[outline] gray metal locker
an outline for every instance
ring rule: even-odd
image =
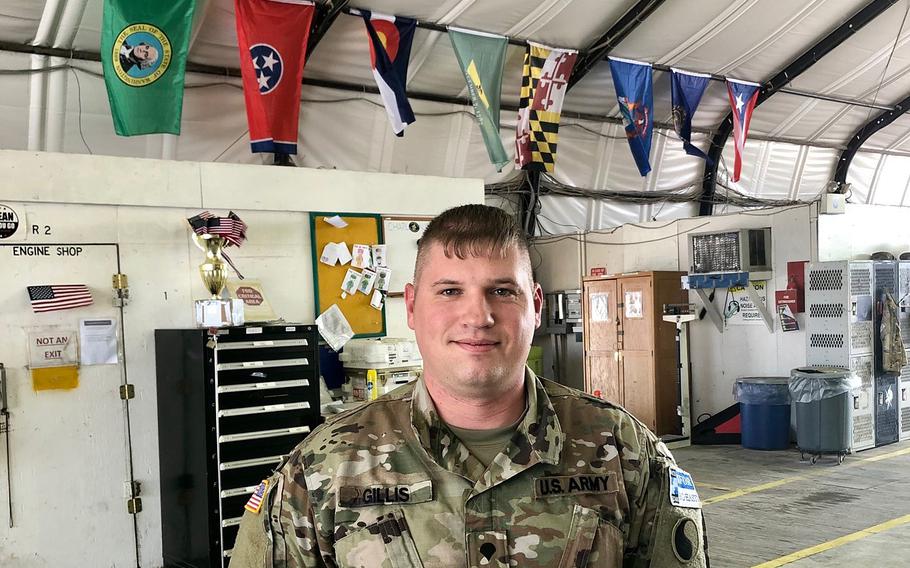
[[[875,447],[875,395],[873,349],[874,338],[873,325],[873,261],[833,261],[809,263],[806,268],[807,351],[807,364],[812,365],[829,365],[846,367],[857,373],[863,385],[853,393],[853,451]]]

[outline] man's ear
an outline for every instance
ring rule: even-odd
[[[540,327],[541,323],[543,302],[544,296],[541,286],[535,282],[534,285],[533,300],[534,304],[536,328]]]
[[[410,329],[414,330],[414,306],[416,294],[416,289],[414,285],[408,282],[405,287],[404,294],[407,317],[407,322]]]

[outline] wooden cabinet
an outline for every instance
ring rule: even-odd
[[[679,399],[675,335],[675,325],[662,321],[663,304],[688,303],[688,295],[680,286],[680,278],[685,272],[655,271],[587,278],[583,282],[585,370],[585,388],[587,392],[623,406],[657,434],[680,434],[681,426],[677,410]]]

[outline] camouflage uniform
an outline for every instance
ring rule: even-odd
[[[234,549],[231,568],[334,566],[403,568],[408,567],[534,568],[553,567],[707,567],[701,509],[671,505],[671,476],[681,475],[665,445],[622,408],[552,382],[539,379],[527,370],[528,409],[506,449],[485,469],[440,419],[422,380],[333,418],[309,435],[270,479],[260,513],[245,513]]]

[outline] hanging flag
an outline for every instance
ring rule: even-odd
[[[90,305],[94,302],[91,293],[86,285],[79,284],[77,285],[52,285],[28,286],[27,288],[32,309],[36,313],[64,310]]]
[[[733,175],[731,181],[735,182],[739,180],[741,171],[743,153],[752,113],[758,98],[760,88],[760,84],[736,80],[727,78],[727,88],[733,116],[733,129],[735,158]]]
[[[448,33],[460,66],[463,72],[474,109],[475,116],[491,161],[496,167],[497,171],[501,171],[503,166],[509,162],[500,134],[500,97],[503,68],[508,42],[506,37],[487,33],[448,27]]]
[[[402,136],[406,126],[416,121],[406,95],[407,71],[411,47],[416,26],[416,20],[402,17],[383,15],[360,9],[370,41],[371,63],[372,71],[396,136]]]
[[[102,67],[116,133],[122,136],[161,133],[180,134],[185,65],[195,4],[195,0],[174,0],[167,2],[152,0],[104,0],[101,46]]]
[[[301,86],[309,34],[314,11],[314,3],[304,0],[235,0],[236,24],[245,102],[250,135],[251,151],[296,155]]]
[[[523,73],[516,138],[516,163],[519,168],[532,171],[552,172],[555,166],[558,138],[558,131],[561,111],[569,79],[577,57],[577,51],[553,48],[529,42],[524,58]]]
[[[687,154],[699,157],[713,163],[707,155],[691,143],[692,118],[695,113],[710,79],[710,75],[687,72],[677,69],[671,69],[671,89],[672,111],[674,130],[683,142],[683,147]]]
[[[609,61],[614,85],[630,148],[641,176],[646,176],[651,170],[649,159],[653,128],[653,109],[652,72],[650,64],[610,57]]]

